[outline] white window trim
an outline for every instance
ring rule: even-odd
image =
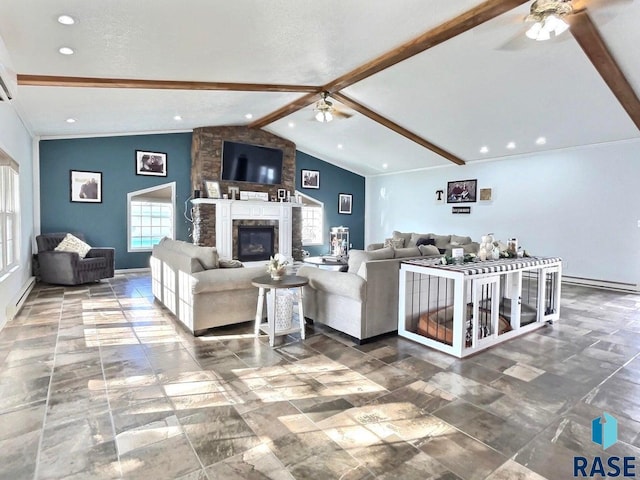
[[[325,222],[324,213],[324,203],[312,197],[301,192],[296,190],[295,193],[301,195],[303,203],[303,208],[307,207],[311,207],[321,209],[321,222],[320,231],[321,229],[320,241],[316,242],[304,242],[304,238],[301,246],[321,246],[325,244],[323,240],[324,234],[324,226]]]
[[[0,233],[3,236],[0,248],[4,249],[1,253],[2,263],[0,266],[0,282],[7,278],[10,274],[19,269],[20,253],[21,222],[20,213],[20,185],[19,166],[10,156],[0,149],[0,168],[4,168],[9,175],[0,177],[2,184],[0,190],[0,195],[7,195],[0,204],[5,206],[0,211],[0,220],[1,224]],[[12,242],[13,250],[11,263],[4,264],[8,256],[7,248],[6,221],[9,216],[12,218]],[[7,188],[10,182],[12,182],[11,189]]]
[[[168,187],[171,189],[171,198],[170,202],[173,208],[172,223],[172,234],[171,238],[175,240],[176,224],[176,182],[172,182],[163,184],[127,193],[127,252],[132,253],[147,252],[151,252],[153,248],[131,248],[131,205],[133,197],[144,197],[145,194],[149,194],[158,190],[164,189]],[[164,203],[163,201],[158,199],[158,203]]]

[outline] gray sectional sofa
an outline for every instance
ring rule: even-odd
[[[451,253],[451,248],[463,248],[466,253],[477,253],[479,245],[468,237],[453,235],[444,235],[395,232],[383,243],[370,244],[365,251],[352,249],[349,253],[348,272],[330,271],[308,266],[304,266],[299,269],[298,274],[309,278],[309,284],[304,289],[303,301],[305,316],[315,321],[329,326],[348,335],[360,343],[372,339],[377,336],[397,331],[398,316],[399,272],[401,261],[411,258],[430,257],[435,258]]]
[[[264,267],[225,268],[236,264],[219,259],[216,248],[198,246],[182,241],[165,238],[158,244],[154,246],[150,260],[153,293],[156,299],[166,306],[187,329],[195,335],[199,335],[209,328],[253,320],[256,313],[258,289],[251,284],[251,280],[266,273]]]
[[[442,235],[431,233],[422,233],[393,231],[391,237],[386,239],[383,243],[374,243],[367,246],[368,251],[378,250],[386,246],[392,246],[397,249],[400,248],[409,248],[424,245],[423,251],[436,251],[433,249],[427,249],[426,246],[432,246],[438,249],[438,253],[450,255],[453,248],[463,248],[465,253],[477,253],[479,249],[479,243],[475,242],[468,236],[461,236],[453,234],[447,235]]]
[[[387,247],[371,251],[353,250],[349,251],[348,272],[331,271],[305,265],[299,269],[298,274],[309,278],[309,284],[304,287],[303,302],[305,317],[333,328],[348,335],[360,343],[380,335],[396,331],[397,327],[399,272],[400,263],[404,259],[422,257],[420,249],[415,246],[411,248],[399,248]],[[428,256],[441,256],[437,254]]]

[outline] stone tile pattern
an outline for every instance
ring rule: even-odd
[[[227,193],[229,187],[237,187],[241,190],[267,192],[270,198],[277,198],[277,190],[281,188],[293,193],[296,185],[296,148],[293,142],[265,131],[241,126],[229,126],[225,127],[205,127],[194,129],[193,133],[191,154],[192,158],[191,181],[194,189],[198,188],[204,192],[204,180],[219,180],[222,193]],[[282,149],[284,154],[282,178],[282,183],[277,185],[262,185],[239,182],[222,181],[220,177],[221,167],[222,144],[224,140],[253,144],[268,147]],[[195,205],[193,211],[194,226],[193,237],[193,242],[198,245],[215,246],[215,208],[203,205]],[[302,239],[300,211],[292,218],[293,232],[293,242],[294,259],[301,260]],[[234,243],[237,241],[234,232]]]
[[[461,361],[396,336],[359,346],[342,335],[319,325],[307,325],[307,340],[301,341],[298,335],[281,337],[272,349],[264,336],[255,339],[251,322],[212,330],[198,339],[185,332],[162,307],[153,301],[148,274],[125,274],[97,284],[63,288],[38,283],[19,316],[0,330],[0,477],[13,479],[280,479],[393,479],[536,480],[572,478],[572,456],[640,456],[640,296],[564,285],[560,322]],[[590,441],[590,421],[605,410],[619,419],[619,441],[605,452]]]

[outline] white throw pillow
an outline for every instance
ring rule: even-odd
[[[85,258],[85,257],[91,249],[91,246],[86,243],[73,235],[69,233],[65,237],[60,243],[54,250],[57,251],[76,252],[81,258]]]

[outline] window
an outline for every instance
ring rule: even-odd
[[[302,246],[319,245],[324,245],[324,230],[323,226],[324,214],[324,204],[300,192],[295,192],[302,196],[304,205],[301,209],[302,221]]]
[[[1,275],[18,266],[19,252],[18,253],[19,243],[19,182],[18,165],[0,149],[0,275]]]
[[[128,252],[151,251],[153,246],[159,242],[163,237],[175,238],[175,182],[128,193]]]

